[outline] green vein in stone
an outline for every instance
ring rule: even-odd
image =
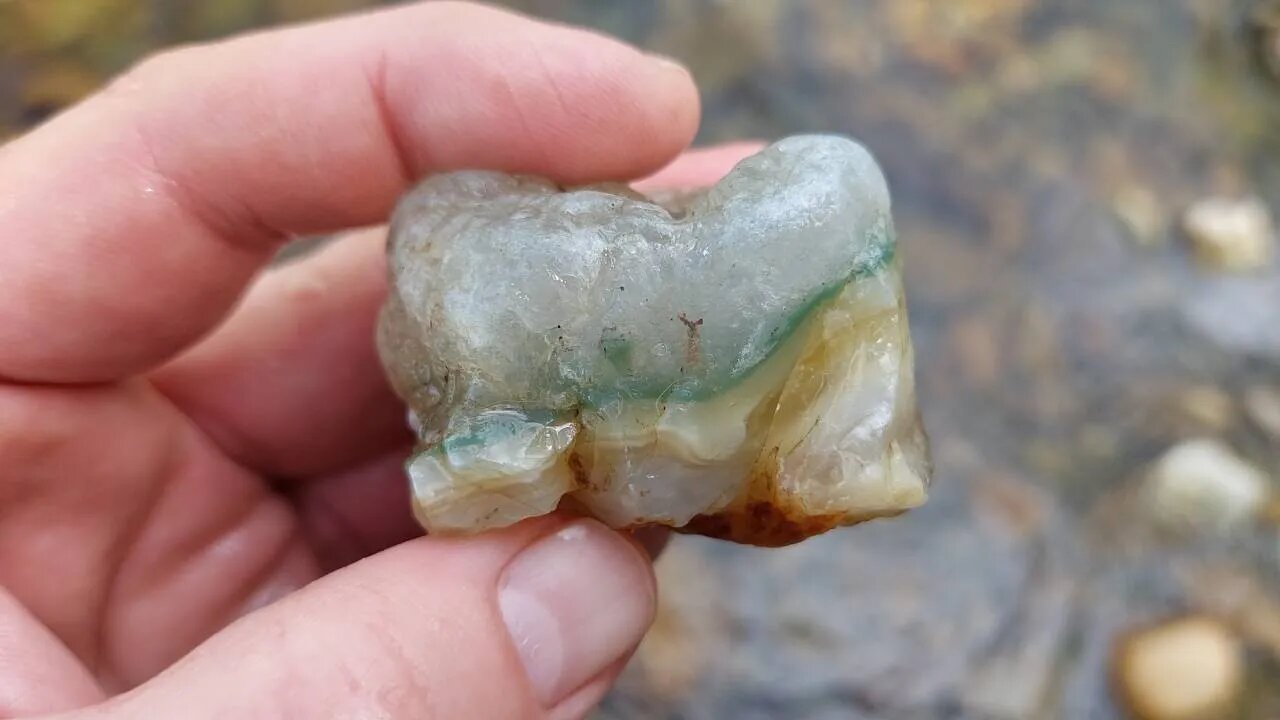
[[[822,288],[783,320],[774,331],[775,337],[769,348],[756,363],[717,382],[706,379],[687,378],[689,384],[649,381],[642,385],[624,390],[615,387],[626,379],[617,377],[616,372],[629,367],[632,344],[626,337],[606,335],[601,346],[601,357],[613,371],[614,387],[607,389],[591,386],[584,387],[561,378],[554,381],[565,391],[579,391],[579,410],[600,410],[626,401],[672,399],[682,402],[702,401],[733,389],[760,367],[802,327],[821,307],[834,298],[851,283],[875,276],[890,266],[896,254],[896,245],[886,223],[882,223],[870,232],[875,234],[868,244],[868,251],[850,274],[840,281]],[[488,442],[493,430],[510,430],[506,423],[471,422],[465,422],[463,432],[450,434],[430,452],[459,449]],[[557,416],[564,416],[568,411],[534,407],[518,410],[531,422],[550,422]]]
[[[729,390],[736,386],[763,364],[811,317],[814,311],[835,297],[850,283],[877,275],[891,265],[896,252],[895,242],[884,222],[871,231],[874,235],[868,245],[868,251],[850,274],[841,280],[820,289],[781,322],[773,331],[774,338],[769,347],[753,365],[730,373],[718,381],[708,378],[687,377],[657,381],[650,379],[632,388],[616,389],[617,382],[603,387],[588,386],[580,389],[583,409],[599,409],[620,401],[669,398],[684,402],[704,400]],[[616,367],[616,363],[610,362],[610,368]]]

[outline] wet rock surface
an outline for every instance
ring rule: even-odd
[[[431,534],[469,533],[507,526],[568,504],[620,529],[656,524],[749,544],[783,546],[835,527],[902,513],[924,502],[929,481],[928,449],[915,401],[913,358],[887,189],[874,159],[857,142],[835,135],[802,135],[782,139],[736,165],[721,181],[675,213],[620,185],[561,190],[546,180],[467,170],[428,178],[399,202],[389,240],[390,294],[379,319],[378,347],[392,385],[407,404],[419,446],[407,466],[417,518]]]
[[[1183,236],[1182,214],[1204,197],[1257,197],[1274,218],[1280,210],[1280,86],[1276,4],[1270,0],[891,0],[782,2],[518,0],[518,9],[599,28],[690,63],[705,95],[704,142],[830,130],[864,140],[887,172],[904,255],[921,402],[934,443],[938,473],[929,505],[899,519],[832,533],[792,548],[762,551],[694,538],[676,538],[659,565],[664,603],[658,625],[599,716],[608,720],[675,719],[1124,718],[1109,670],[1117,642],[1133,630],[1188,613],[1208,617],[1237,636],[1245,655],[1236,718],[1280,717],[1280,547],[1274,506],[1228,532],[1170,531],[1151,519],[1142,491],[1152,463],[1185,440],[1212,437],[1264,474],[1274,494],[1280,460],[1276,394],[1280,384],[1280,276],[1274,262],[1243,275],[1205,270]],[[12,28],[20,74],[0,73],[0,123],[15,127],[68,100],[149,46],[362,4],[356,0],[240,0],[236,2],[155,3],[110,0],[119,8],[95,20],[15,25],[12,3],[0,4],[0,33]],[[29,7],[54,9],[62,0],[34,0]],[[103,51],[112,36],[126,50]]]

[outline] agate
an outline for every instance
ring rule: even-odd
[[[416,516],[431,534],[473,533],[568,507],[620,528],[657,525],[759,545],[784,545],[832,528],[905,511],[924,502],[930,477],[929,453],[915,403],[912,348],[886,182],[871,155],[855,141],[835,136],[799,136],[781,140],[742,162],[712,189],[659,204],[619,184],[565,190],[545,180],[478,170],[431,176],[404,197],[393,218],[389,246],[390,293],[379,320],[378,347],[393,388],[406,402],[419,443],[407,466]]]

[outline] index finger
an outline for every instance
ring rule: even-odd
[[[291,235],[371,224],[384,218],[409,182],[428,171],[478,167],[542,174],[569,184],[636,176],[661,166],[690,142],[697,123],[697,94],[686,71],[599,35],[464,3],[424,4],[181,50],[145,63],[107,90],[0,150],[0,377],[34,382],[82,382],[114,379],[152,367],[203,334],[220,320],[281,241]]]

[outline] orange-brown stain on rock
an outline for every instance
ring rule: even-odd
[[[589,476],[583,464],[582,459],[579,453],[576,449],[572,449],[569,454],[567,464],[572,476],[573,482],[576,488],[586,488],[590,487]]]
[[[793,516],[774,504],[764,501],[752,501],[743,506],[712,515],[699,515],[678,531],[685,533],[693,533],[765,547],[778,547],[793,544],[812,536],[823,533],[844,524],[844,516],[838,514]]]

